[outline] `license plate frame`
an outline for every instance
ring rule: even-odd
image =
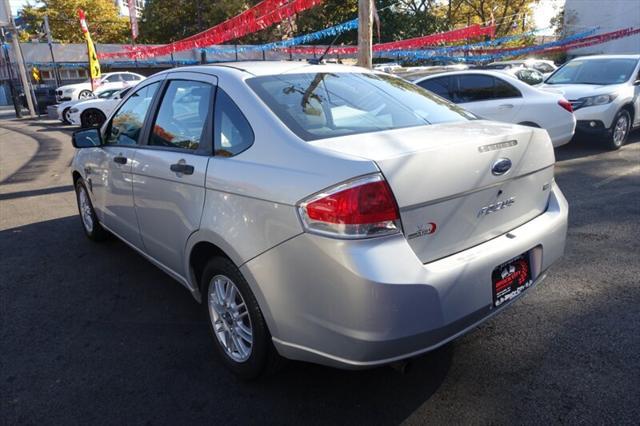
[[[530,251],[515,257],[495,267],[492,273],[491,279],[493,302],[493,307],[498,308],[511,300],[516,298],[534,284],[531,273],[531,266]]]

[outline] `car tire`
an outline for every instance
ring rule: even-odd
[[[99,127],[103,124],[106,119],[106,117],[103,112],[97,109],[89,109],[81,113],[81,128],[92,128]]]
[[[78,95],[78,99],[89,99],[93,97],[93,95],[92,91],[88,90],[82,90]]]
[[[68,116],[70,109],[70,107],[68,107],[64,109],[62,113],[62,121],[63,123],[68,125],[71,124],[71,123]]]
[[[629,112],[623,109],[617,113],[607,134],[607,142],[610,149],[615,150],[620,149],[625,143],[630,131],[631,123],[631,118]]]
[[[98,242],[108,238],[109,234],[100,224],[92,204],[87,187],[82,179],[78,179],[75,186],[76,196],[80,218],[85,233],[90,240]]]
[[[225,257],[214,257],[204,267],[201,280],[203,309],[207,317],[216,352],[226,368],[243,380],[252,380],[264,375],[278,370],[285,360],[278,354],[271,340],[271,336],[257,301],[248,284],[235,264]]]

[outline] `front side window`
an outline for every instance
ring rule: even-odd
[[[136,81],[140,80],[140,77],[136,76],[138,75],[130,74],[123,74],[122,77],[124,81]]]
[[[399,78],[383,74],[342,72],[338,73],[290,74],[261,76],[248,79],[247,83],[275,114],[279,119],[301,138],[307,141],[355,134],[455,121],[464,121],[475,117],[471,114],[417,86]]]
[[[219,87],[216,95],[214,128],[215,136],[214,140],[215,146],[215,155],[226,157],[237,155],[251,146],[254,140],[254,133],[249,123],[238,107],[228,95]]]
[[[105,143],[108,145],[133,145],[137,144],[146,115],[154,95],[160,83],[156,82],[144,87],[137,91],[125,101],[113,118],[107,128]]]
[[[638,59],[624,58],[604,58],[600,59],[586,59],[582,60],[578,59],[569,62],[559,69],[550,77],[546,80],[545,84],[580,84],[599,85],[620,84],[629,80],[638,62]]]
[[[153,125],[149,145],[196,151],[199,147],[204,134],[205,125],[213,99],[213,86],[204,82],[180,80],[171,80],[168,85],[164,95],[155,121]]]
[[[449,77],[441,77],[422,81],[418,83],[418,85],[446,99],[451,100],[453,99],[452,91],[452,87],[450,86],[451,78]]]

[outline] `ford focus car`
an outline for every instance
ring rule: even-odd
[[[554,152],[548,134],[541,129],[483,120],[403,79],[354,67],[293,62],[260,62],[183,68],[162,72],[142,82],[123,99],[100,129],[86,129],[74,133],[73,177],[83,230],[92,241],[115,235],[186,287],[201,305],[210,325],[213,346],[224,364],[241,377],[253,378],[273,368],[281,357],[352,369],[373,367],[411,358],[440,346],[465,333],[502,310],[541,281],[564,252],[568,206],[554,179]]]

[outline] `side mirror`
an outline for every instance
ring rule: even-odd
[[[97,147],[102,145],[101,135],[100,134],[99,129],[95,128],[89,129],[82,129],[74,132],[72,136],[72,144],[74,147],[79,149],[84,148],[88,148]]]
[[[640,86],[640,79],[638,79],[634,81],[633,84],[635,86]]]

